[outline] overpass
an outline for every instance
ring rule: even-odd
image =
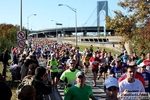
[[[53,36],[51,37],[56,37],[56,33],[61,37],[63,33],[64,38],[66,36],[72,36],[73,34],[74,32],[75,34],[75,27],[63,27],[61,28],[52,28],[37,30],[28,32],[30,33],[29,36],[38,37],[48,37]],[[110,29],[106,29],[102,26],[98,27],[99,26],[86,26],[82,27],[77,27],[77,35],[79,33],[83,33],[83,36],[87,36],[87,32],[105,32],[104,29],[106,30],[106,33],[110,32],[108,33],[113,34],[114,34],[114,30]]]

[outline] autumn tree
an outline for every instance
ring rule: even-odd
[[[108,16],[106,19],[106,27],[114,30],[116,34],[123,37],[123,40],[121,41],[123,44],[123,46],[125,42],[129,42],[132,49],[132,51],[143,52],[147,52],[150,47],[150,45],[148,44],[150,41],[150,29],[149,31],[150,26],[150,22],[149,18],[150,14],[150,6],[149,2],[146,2],[146,0],[125,0],[120,2],[119,1],[118,5],[123,8],[126,12],[126,14],[125,14],[119,10],[115,11],[114,10],[115,16],[116,17],[112,18]]]
[[[9,49],[9,51],[12,46],[17,46],[17,31],[19,31],[19,26],[17,25],[8,24],[2,23],[4,24],[0,24],[0,52],[4,51],[5,49]]]

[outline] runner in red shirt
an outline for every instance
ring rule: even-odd
[[[94,83],[93,86],[97,86],[96,85],[97,74],[99,69],[99,65],[100,59],[96,56],[97,54],[97,52],[95,52],[92,57],[91,57],[89,61],[90,61],[90,65],[91,65],[94,79]]]
[[[145,63],[147,71],[150,72],[150,51],[147,55],[147,60],[146,58],[143,62]]]

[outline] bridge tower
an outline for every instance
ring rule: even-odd
[[[102,9],[103,10],[106,12],[106,16],[104,17],[108,16],[108,1],[97,1],[97,21],[98,33],[99,35],[99,30],[100,20],[99,13]],[[106,36],[106,32],[104,32],[104,36]]]

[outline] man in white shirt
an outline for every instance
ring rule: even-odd
[[[145,90],[142,83],[137,79],[134,78],[134,70],[135,70],[133,66],[128,66],[127,69],[127,73],[126,71],[127,78],[119,83],[119,91],[121,92],[125,92],[123,91],[128,90],[128,92],[145,92]]]
[[[119,83],[119,91],[121,95],[117,96],[119,97],[123,95],[121,94],[135,93],[136,92],[137,93],[141,92],[145,92],[145,90],[143,84],[142,84],[140,80],[139,82],[139,80],[134,78],[134,73],[135,71],[133,70],[137,70],[133,68],[135,67],[131,66],[128,66],[127,69],[127,73],[126,71],[127,78]]]

